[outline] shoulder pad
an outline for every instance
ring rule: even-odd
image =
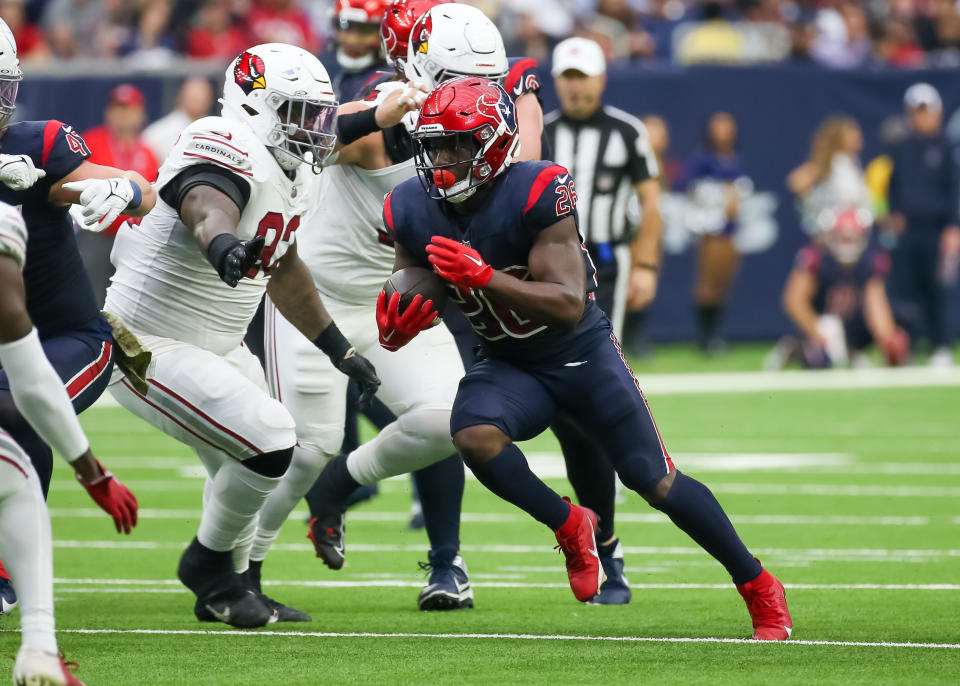
[[[245,138],[236,131],[236,126],[230,126],[226,120],[219,118],[205,118],[187,127],[182,134],[183,155],[186,163],[213,163],[224,167],[231,171],[248,176],[252,176],[252,165]],[[221,122],[226,126],[218,126]]]
[[[0,201],[0,255],[6,255],[15,260],[22,271],[25,264],[27,237],[26,225],[21,214],[16,207]]]

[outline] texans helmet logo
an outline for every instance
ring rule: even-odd
[[[238,56],[233,69],[236,84],[248,95],[255,89],[261,89],[265,88],[265,64],[260,56],[245,51]]]
[[[486,115],[503,121],[507,132],[513,132],[517,129],[515,111],[507,93],[498,86],[499,96],[494,102],[489,94],[485,94],[480,97],[477,102],[477,110]]]
[[[411,37],[413,42],[414,51],[421,54],[426,54],[428,50],[428,43],[432,30],[432,17],[429,12],[420,18],[411,33]]]

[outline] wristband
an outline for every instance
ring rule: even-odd
[[[655,274],[659,272],[659,267],[653,263],[641,262],[637,262],[632,264],[633,268],[642,269],[648,270],[654,272]]]
[[[315,340],[312,341],[315,346],[323,352],[334,362],[335,366],[339,365],[352,347],[348,340],[346,339],[337,327],[332,321]]]
[[[128,180],[131,185],[133,196],[132,198],[125,208],[125,210],[133,210],[139,207],[142,202],[142,192],[138,184],[131,180]]]
[[[365,136],[381,130],[376,121],[376,108],[368,108],[362,111],[337,116],[337,136],[341,145],[347,145]]]
[[[233,248],[243,243],[235,236],[228,233],[222,233],[214,237],[208,245],[206,252],[207,259],[216,270],[220,273],[224,258]]]

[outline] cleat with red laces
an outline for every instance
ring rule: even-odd
[[[17,605],[17,597],[9,576],[3,566],[2,561],[0,561],[0,615],[10,614]]]
[[[773,641],[781,641],[789,638],[793,629],[792,622],[785,598],[785,591],[782,583],[764,569],[758,577],[736,588],[744,599],[752,619],[754,630],[752,638],[756,640]]]
[[[344,539],[345,527],[344,518],[342,514],[311,518],[307,538],[313,543],[317,557],[321,558],[325,565],[331,569],[338,570],[344,566]]]
[[[24,644],[19,650],[14,667],[13,682],[16,686],[84,686],[83,682],[78,679],[73,673],[77,666],[76,662],[65,662],[63,656],[49,654],[34,646]]]
[[[571,504],[569,517],[562,527],[555,531],[558,548],[564,553],[570,586],[576,598],[583,602],[590,600],[596,595],[604,577],[597,550],[595,535],[597,524],[597,517],[591,509]],[[569,498],[563,498],[569,503]]]

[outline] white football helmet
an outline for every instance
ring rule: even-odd
[[[13,34],[5,22],[0,18],[0,128],[5,127],[14,112],[19,83],[22,78],[22,72],[17,54],[17,48]]]
[[[279,43],[269,43],[252,47],[240,54],[226,70],[222,104],[222,116],[243,122],[255,131],[284,170],[294,170],[302,163],[308,163],[318,172],[325,159],[333,152],[336,142],[336,119],[338,103],[326,69],[314,55],[296,46]]]
[[[468,5],[452,3],[435,6],[418,19],[410,33],[407,58],[404,68],[406,79],[420,82],[432,89],[444,81],[459,76],[479,76],[503,84],[509,69],[503,40],[495,24],[480,10]]]

